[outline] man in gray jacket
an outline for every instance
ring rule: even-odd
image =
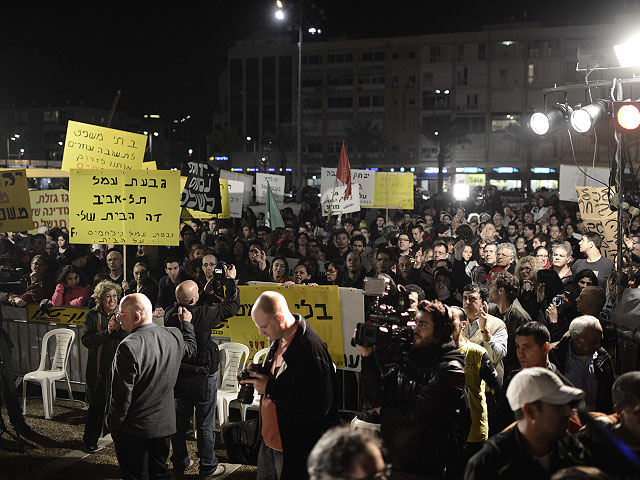
[[[170,438],[176,431],[175,408],[173,392],[182,358],[191,358],[196,351],[196,342],[193,327],[190,322],[191,316],[183,307],[178,311],[182,329],[157,326],[152,321],[152,304],[145,295],[137,293],[125,296],[121,301],[118,318],[124,331],[131,333],[118,345],[112,366],[112,384],[106,418],[106,427],[114,439],[116,454],[124,479],[163,478],[173,478],[167,467],[166,460],[169,452]]]

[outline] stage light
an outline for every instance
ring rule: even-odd
[[[640,125],[640,102],[636,101],[627,101],[623,102],[613,102],[613,109],[615,130],[618,132],[629,132],[636,131]]]
[[[637,36],[624,43],[613,47],[621,68],[640,66],[640,37]]]
[[[458,184],[454,184],[453,192],[454,198],[458,201],[465,201],[468,199],[469,195],[469,187],[470,186],[465,183],[456,183]]]
[[[579,133],[586,133],[592,129],[598,122],[607,117],[609,111],[610,105],[607,100],[597,100],[597,101],[572,112],[570,119],[571,124],[575,131]]]
[[[544,135],[560,126],[572,112],[572,108],[565,104],[557,104],[556,106],[543,112],[537,112],[532,115],[529,124],[530,128],[538,135]]]

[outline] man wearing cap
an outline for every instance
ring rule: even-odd
[[[517,421],[516,426],[489,439],[478,453],[471,458],[466,467],[465,480],[493,478],[547,479],[559,469],[572,466],[590,464],[591,454],[576,438],[567,434],[569,419],[575,404],[584,398],[584,391],[563,384],[557,375],[545,368],[533,367],[522,370],[513,378],[507,390],[507,399]]]

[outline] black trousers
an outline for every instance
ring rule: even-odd
[[[106,407],[104,403],[94,401],[89,404],[85,426],[83,440],[86,445],[96,445],[101,435],[104,421],[105,409]]]
[[[122,474],[124,480],[167,479],[174,479],[175,477],[169,469],[166,462],[169,452],[171,436],[156,438],[141,438],[130,435],[125,432],[119,432],[114,440],[116,453]]]

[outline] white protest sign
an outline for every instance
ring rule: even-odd
[[[232,180],[228,180],[229,196],[230,218],[241,218],[242,214],[243,199],[244,193],[245,185],[243,181]]]
[[[229,180],[242,181],[244,185],[243,202],[248,205],[252,202],[252,196],[253,176],[230,171],[226,170],[220,170],[220,179],[225,179]]]
[[[359,195],[353,194],[359,191],[361,185],[352,183],[352,194],[345,201],[344,197],[347,186],[337,186],[336,188],[321,192],[321,197],[322,215],[327,216],[331,207],[331,214],[358,212],[361,208]],[[333,202],[331,202],[331,196],[333,192]]]
[[[282,201],[285,191],[285,176],[272,174],[256,173],[256,201],[259,203],[264,203],[266,199],[267,185],[269,185],[273,193],[278,201]]]
[[[562,201],[569,201],[578,202],[578,198],[576,192],[575,186],[583,186],[602,187],[609,184],[610,170],[606,168],[592,167],[578,167],[574,165],[560,165],[559,184],[559,199]]]
[[[373,171],[356,169],[351,169],[352,185],[357,182],[360,186],[360,207],[374,206],[375,176],[375,172]],[[331,168],[321,167],[321,192],[328,190],[332,190],[335,182],[336,174],[336,168]]]

